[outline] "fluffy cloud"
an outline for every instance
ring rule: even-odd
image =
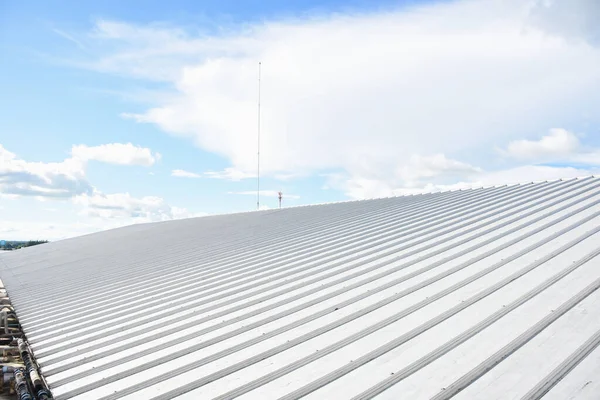
[[[577,150],[580,144],[578,139],[574,134],[563,129],[552,129],[549,134],[537,141],[527,140],[519,140],[511,142],[504,153],[515,158],[529,160],[536,160],[546,158],[560,158],[570,155]]]
[[[600,115],[600,50],[583,41],[573,41],[561,32],[552,31],[539,21],[550,20],[539,5],[515,0],[470,1],[466,0],[364,14],[339,14],[316,18],[276,20],[245,26],[243,30],[224,28],[217,34],[193,35],[183,29],[98,20],[92,39],[113,50],[88,66],[104,71],[169,82],[176,90],[150,110],[129,116],[139,123],[153,123],[171,134],[189,139],[199,147],[230,159],[233,171],[254,171],[256,163],[256,84],[258,60],[262,61],[262,95],[261,170],[267,175],[304,174],[337,169],[362,182],[383,180],[394,187],[399,174],[418,185],[427,175],[427,165],[411,166],[416,155],[444,154],[449,158],[459,153],[489,151],[493,144],[528,135],[580,118],[581,114]],[[593,4],[580,1],[567,6],[571,16],[588,15]],[[397,171],[386,178],[372,177],[371,170]],[[477,172],[466,166],[465,174]],[[214,177],[228,176],[217,172]]]
[[[381,178],[367,178],[360,176],[354,176],[343,173],[332,173],[323,175],[326,179],[326,183],[323,189],[330,190],[328,189],[340,190],[347,196],[353,199],[378,198],[391,196],[395,194],[397,189],[391,179]],[[414,188],[419,192],[427,189],[421,188]]]
[[[205,215],[204,213],[193,213],[184,208],[169,205],[163,198],[152,196],[137,198],[127,193],[104,194],[93,187],[87,180],[85,174],[87,161],[94,160],[116,164],[137,165],[150,165],[158,159],[158,153],[153,153],[149,150],[131,145],[111,144],[97,147],[73,146],[72,157],[58,163],[29,162],[21,159],[0,145],[0,196],[14,198],[22,196],[33,196],[40,200],[57,199],[72,199],[73,203],[81,208],[81,216],[86,218],[71,223],[12,221],[4,219],[0,233],[29,238],[39,237],[57,239],[135,223],[170,220]],[[52,212],[57,219],[56,210],[50,207],[44,207],[45,212]]]
[[[106,194],[95,191],[92,195],[86,194],[74,198],[74,203],[83,206],[83,215],[108,219],[120,219],[127,223],[161,221],[207,215],[203,213],[202,214],[192,213],[185,209],[168,205],[163,198],[152,196],[147,196],[139,198],[134,197],[127,193],[122,193]]]
[[[380,163],[379,164],[371,163],[354,169],[354,173],[342,172],[322,174],[326,181],[325,189],[332,189],[341,190],[350,197],[355,199],[391,196],[397,194],[401,188],[408,189],[406,193],[421,192],[424,188],[439,187],[464,179],[474,179],[480,176],[483,172],[481,168],[456,160],[447,157],[443,154],[435,154],[430,156],[414,155],[410,157],[403,163],[398,162],[395,169]]]
[[[503,155],[521,160],[533,161],[537,162],[544,161],[554,162],[557,161],[579,163],[595,165],[600,165],[600,149],[583,146],[578,137],[574,134],[564,129],[551,129],[549,133],[538,140],[518,140],[510,142],[505,150],[500,151]]]
[[[172,135],[186,138],[201,148],[229,159],[231,168],[201,173],[174,170],[172,176],[237,180],[255,177],[256,159],[256,106],[258,61],[262,61],[261,173],[281,180],[328,171],[326,187],[339,189],[355,199],[460,185],[503,183],[511,178],[536,180],[594,173],[599,155],[598,144],[583,145],[581,138],[565,130],[554,130],[539,140],[531,136],[555,126],[593,126],[600,123],[600,49],[598,45],[598,2],[594,0],[492,0],[488,1],[460,0],[365,13],[338,14],[265,21],[240,27],[220,26],[217,30],[198,33],[163,24],[134,25],[124,22],[99,20],[85,43],[98,58],[77,64],[98,71],[169,83],[174,91],[165,96],[152,96],[155,106],[137,114],[123,113],[137,123],[152,123]],[[557,160],[578,164],[578,169],[519,165]],[[496,143],[508,143],[499,164],[492,150]]]
[[[425,156],[415,155],[411,156],[408,163],[397,168],[397,176],[404,181],[405,185],[410,186],[424,179],[435,178],[462,177],[466,175],[475,174],[481,172],[481,168],[473,166],[469,164],[452,159],[447,158],[444,154],[437,154],[430,156]]]
[[[111,164],[124,165],[130,165],[151,166],[162,157],[159,153],[153,153],[150,149],[134,145],[130,143],[112,143],[96,146],[74,145],[71,152],[73,157],[86,161],[93,160]]]
[[[37,196],[41,198],[67,198],[92,192],[93,188],[85,178],[85,163],[78,159],[72,158],[56,163],[29,162],[19,158],[0,144],[0,195],[19,196]]]
[[[93,188],[86,178],[87,162],[91,160],[123,165],[138,165],[149,166],[155,163],[160,157],[160,153],[154,153],[149,149],[127,144],[114,143],[97,146],[91,146],[79,145],[73,146],[71,151],[72,157],[68,158],[61,162],[29,162],[19,158],[0,144],[0,194],[4,196],[36,196],[41,199],[50,198],[71,198],[75,196],[92,194]]]

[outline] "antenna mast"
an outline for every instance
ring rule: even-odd
[[[261,68],[261,62],[259,62],[258,67],[258,118],[257,153],[257,210],[261,209],[260,208],[260,102]]]

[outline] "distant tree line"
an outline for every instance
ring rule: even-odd
[[[48,241],[46,240],[32,240],[28,241],[0,241],[0,250],[15,250],[21,248],[33,246],[41,244],[48,243]]]

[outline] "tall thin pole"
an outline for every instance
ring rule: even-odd
[[[257,143],[257,210],[261,209],[260,208],[260,107],[261,71],[261,62],[259,62],[258,69],[258,133],[257,138],[258,136]]]

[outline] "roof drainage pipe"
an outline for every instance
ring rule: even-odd
[[[4,329],[4,333],[7,334],[9,333],[8,316],[8,310],[6,309],[2,309],[4,310],[0,311],[0,321],[1,325]]]
[[[15,389],[17,393],[19,400],[34,400],[29,390],[26,378],[25,370],[22,368],[17,368],[14,373],[15,381]]]
[[[29,378],[29,381],[34,390],[37,400],[48,400],[52,399],[51,393],[47,390],[44,382],[40,376],[33,362],[33,360],[27,344],[23,339],[18,339],[18,346],[21,357],[26,367],[26,371],[25,378]],[[15,374],[15,380],[16,378],[16,372]]]

